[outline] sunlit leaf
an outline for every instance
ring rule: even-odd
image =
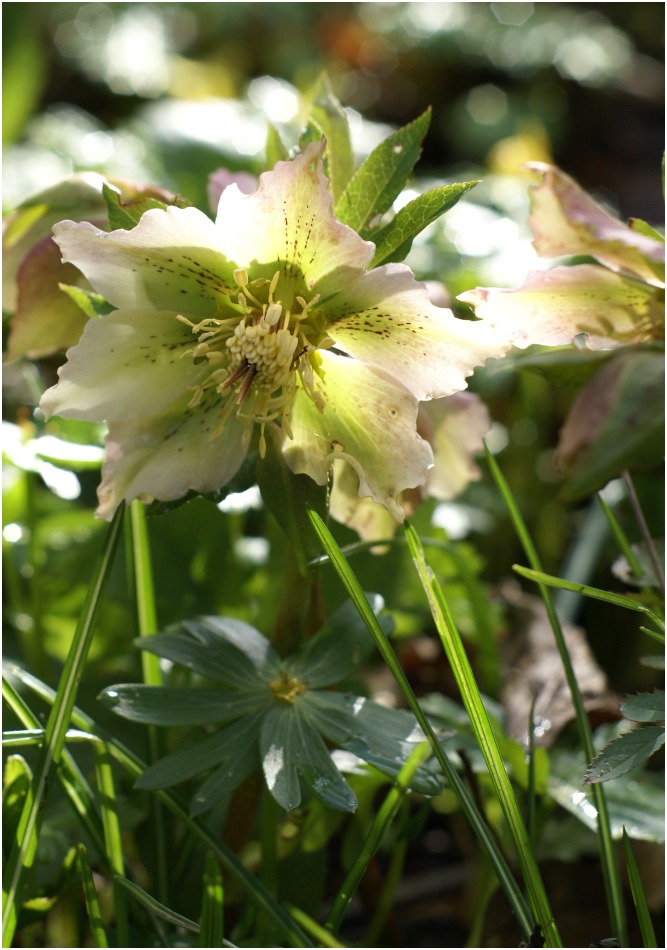
[[[665,729],[659,726],[646,726],[621,735],[612,740],[592,762],[586,771],[584,783],[606,782],[615,779],[639,766],[655,752],[663,746],[665,741]]]

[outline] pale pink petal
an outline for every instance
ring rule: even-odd
[[[484,322],[508,335],[514,345],[522,349],[536,343],[551,346],[569,344],[578,333],[589,334],[587,345],[592,348],[611,348],[623,343],[633,343],[664,338],[664,302],[650,285],[629,279],[597,265],[583,264],[530,273],[522,287],[515,290],[477,288],[460,295],[459,299],[471,305]]]
[[[325,295],[344,290],[345,272],[363,270],[369,265],[375,249],[372,243],[362,240],[355,231],[338,221],[333,215],[332,199],[322,165],[323,143],[311,143],[302,154],[290,161],[276,163],[274,170],[261,174],[258,191],[246,197],[234,184],[225,189],[221,197],[216,220],[220,233],[219,244],[224,254],[255,273],[258,265],[267,265],[265,276],[271,277],[273,272],[280,270],[293,279],[295,293],[313,292]],[[284,294],[286,285],[284,281],[280,286]]]
[[[428,474],[424,490],[427,495],[444,500],[450,499],[461,493],[471,481],[479,479],[481,472],[475,461],[475,454],[483,451],[483,441],[491,426],[491,420],[487,407],[475,393],[461,392],[439,400],[422,403],[419,408],[418,428],[424,438],[428,439],[433,449],[435,462]]]
[[[432,449],[416,432],[417,403],[413,396],[388,375],[349,358],[325,351],[320,354],[322,363],[324,411],[320,412],[303,389],[297,393],[290,419],[293,437],[284,441],[283,450],[287,463],[294,473],[308,475],[319,484],[326,484],[333,461],[343,460],[353,467],[359,481],[359,494],[386,506],[396,520],[403,520],[404,512],[397,498],[402,491],[422,484],[433,461]]]
[[[450,311],[433,305],[423,284],[417,283],[407,265],[393,263],[379,267],[361,276],[323,307],[331,323],[327,331],[336,345],[354,357],[391,374],[419,400],[442,397],[467,387],[466,378],[479,366],[489,359],[503,356],[510,346],[503,327],[491,328],[487,323],[457,319]]]
[[[218,395],[208,394],[195,409],[188,409],[187,399],[179,400],[160,414],[110,424],[101,484],[98,489],[99,506],[96,514],[109,521],[122,499],[128,503],[134,499],[170,501],[181,497],[191,490],[204,493],[214,491],[224,486],[237,472],[247,452],[248,444],[248,423],[238,418],[234,411],[228,412],[223,432],[216,436],[215,432],[220,422],[221,405]]]
[[[86,222],[63,221],[53,227],[54,237],[61,249],[64,261],[71,262],[81,270],[98,293],[119,309],[149,309],[170,310],[198,317],[210,316],[232,296],[235,300],[239,290],[233,279],[234,265],[229,262],[220,248],[217,230],[213,222],[197,209],[169,207],[165,210],[155,209],[147,211],[132,230],[117,230],[107,233]]]
[[[609,214],[570,178],[556,167],[541,163],[531,163],[528,167],[541,176],[541,181],[530,189],[532,209],[530,224],[534,234],[534,246],[540,256],[548,258],[577,255],[590,255],[613,270],[633,275],[657,286],[664,286],[664,267],[665,253],[664,244],[629,227]]]
[[[115,311],[104,317],[89,320],[78,344],[68,351],[66,363],[59,369],[59,383],[42,396],[41,407],[47,417],[54,414],[92,421],[109,421],[153,415],[188,392],[189,388],[197,385],[210,371],[207,364],[196,365],[191,357],[180,358],[193,344],[191,331],[170,312],[150,310],[146,311]],[[185,401],[193,396],[191,391]]]
[[[255,176],[243,171],[234,172],[226,168],[220,168],[209,175],[207,192],[210,210],[215,214],[218,208],[220,198],[224,190],[232,184],[236,184],[242,193],[248,195],[253,193],[257,188],[258,180]]]

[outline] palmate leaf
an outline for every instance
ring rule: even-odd
[[[335,214],[338,219],[354,229],[364,238],[372,238],[372,220],[387,211],[404,186],[421,152],[421,144],[430,124],[431,112],[429,108],[420,117],[383,140],[363,163],[352,178],[335,206]]]
[[[98,698],[116,714],[136,722],[165,726],[172,725],[204,725],[231,721],[257,709],[267,698],[267,692],[263,684],[255,690],[233,692],[216,689],[186,689],[170,687],[158,687],[141,684],[118,684],[104,690]]]
[[[444,185],[433,189],[419,196],[400,209],[392,220],[385,226],[373,231],[369,235],[376,245],[376,251],[371,263],[371,268],[383,263],[403,261],[411,249],[414,238],[439,217],[453,207],[464,194],[476,185],[477,181]]]
[[[611,741],[591,763],[586,770],[584,784],[610,781],[642,765],[645,760],[665,744],[665,731],[663,727],[648,725],[619,736]]]

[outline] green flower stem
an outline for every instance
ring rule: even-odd
[[[658,946],[643,886],[630,841],[624,826],[623,831],[623,844],[630,887],[642,937],[643,947],[648,948],[654,948]]]
[[[483,850],[489,857],[499,881],[516,916],[518,925],[527,940],[533,927],[531,913],[499,847],[485,820],[479,811],[471,794],[440,745],[430,723],[422,711],[393,650],[370,607],[362,589],[325,524],[315,511],[309,510],[310,518],[327,554],[347,591],[374,639],[378,650],[390,670],[430,744],[434,755],[443,772]]]
[[[136,498],[131,504],[128,512],[129,528],[128,536],[131,540],[131,562],[134,578],[134,590],[136,602],[138,629],[141,637],[150,636],[157,632],[158,627],[150,549],[144,504]],[[149,805],[155,856],[153,863],[158,893],[163,902],[168,902],[168,848],[163,809],[155,799],[151,798]],[[142,649],[141,656],[143,683],[158,687],[164,683],[158,655]],[[152,764],[163,755],[160,732],[154,725],[147,725],[149,759]]]
[[[461,640],[443,591],[427,563],[418,537],[414,529],[407,525],[406,534],[415,565],[429,602],[432,615],[451,668],[457,683],[477,741],[487,766],[488,772],[510,833],[534,913],[549,946],[562,946],[530,841],[487,713]]]
[[[184,822],[189,831],[214,853],[218,859],[259,907],[267,913],[282,931],[290,946],[297,947],[308,947],[312,945],[290,917],[228,847],[223,844],[200,820],[191,817],[186,806],[176,796],[164,790],[152,792],[176,818]],[[107,746],[112,757],[135,779],[147,769],[146,763],[123,745],[81,710],[75,707],[72,712],[72,722],[76,727],[95,733]],[[17,678],[28,688],[48,703],[54,703],[55,692],[38,679],[14,664],[6,664],[7,672]]]
[[[281,597],[271,637],[271,643],[279,654],[284,657],[294,652],[306,638],[310,636],[322,626],[325,618],[321,600],[320,582],[316,579],[305,578],[301,571],[299,561],[294,551],[290,547],[288,554],[283,580]]]
[[[616,862],[610,821],[603,784],[597,783],[592,786],[593,799],[598,815],[597,827],[602,869],[611,923],[615,934],[621,946],[627,946],[627,928],[619,870]],[[560,623],[548,588],[543,580],[538,582],[540,591],[552,629],[572,698],[581,745],[586,761],[590,763],[595,756],[590,724]],[[507,507],[515,530],[531,567],[544,577],[540,559],[507,483],[490,451],[486,447],[486,457],[492,474]]]
[[[116,916],[116,942],[118,947],[129,946],[129,932],[127,912],[126,896],[116,885],[116,875],[125,876],[125,867],[117,800],[111,762],[108,750],[103,743],[97,741],[95,745],[95,768],[97,785],[100,797],[106,851],[113,876],[114,901]]]
[[[87,856],[86,847],[79,843],[77,851],[77,858],[81,876],[88,918],[95,947],[104,948],[109,946],[105,930],[96,890]]]
[[[384,800],[376,815],[362,848],[348,872],[342,885],[339,890],[326,922],[326,927],[333,932],[338,930],[348,905],[361,881],[371,860],[375,854],[387,829],[395,817],[405,797],[416,772],[430,754],[430,748],[427,742],[417,746],[399,772],[392,788]]]
[[[620,550],[626,559],[633,575],[638,578],[643,574],[639,560],[634,551],[611,507],[599,492],[597,498],[603,512]]]
[[[338,941],[330,932],[315,921],[308,915],[300,909],[291,905],[285,905],[290,914],[299,925],[313,937],[317,940],[317,946],[336,948],[346,947],[346,945]]]
[[[656,550],[655,545],[643,513],[630,473],[627,470],[623,472],[623,477],[632,507],[643,537],[654,571],[656,580],[663,596],[665,595],[665,580],[664,571]]]
[[[5,946],[11,945],[15,924],[15,902],[19,899],[21,882],[31,840],[38,830],[47,780],[53,765],[60,761],[79,685],[95,628],[95,623],[106,585],[110,575],[115,551],[122,527],[123,508],[121,504],[108,530],[94,572],[59,684],[55,700],[46,725],[45,741],[35,767],[31,796],[26,801],[5,871],[6,896],[3,911],[3,942]]]

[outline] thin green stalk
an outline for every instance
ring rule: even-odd
[[[18,898],[30,841],[38,829],[47,780],[53,765],[58,763],[62,755],[66,732],[69,726],[76,695],[94,632],[97,615],[111,570],[115,551],[122,525],[122,504],[108,529],[94,572],[59,684],[55,700],[47,722],[45,740],[35,767],[32,799],[26,801],[7,864],[5,875],[6,894],[3,910],[3,941],[5,946],[11,945],[15,926],[14,905]]]
[[[203,878],[203,891],[201,921],[198,946],[202,948],[222,947],[224,938],[224,894],[223,879],[218,862],[214,854],[209,851],[206,856],[206,860]]]
[[[396,844],[392,850],[383,888],[370,924],[364,936],[363,945],[367,947],[377,947],[384,927],[392,908],[397,888],[403,873],[409,843],[408,838],[404,837]]]
[[[60,765],[57,770],[57,776],[91,840],[93,841],[100,857],[104,858],[105,852],[103,833],[93,793],[87,781],[69,751],[64,750]],[[40,721],[7,679],[2,677],[2,697],[23,724],[32,730],[40,728]]]
[[[347,945],[340,942],[333,936],[331,932],[320,925],[302,910],[286,903],[286,908],[295,921],[318,942],[317,946],[336,948],[345,948]]]
[[[131,543],[131,558],[139,635],[143,637],[155,634],[158,628],[154,585],[147,522],[144,504],[136,498],[131,504],[128,513]],[[163,811],[156,799],[151,798],[149,807],[155,857],[153,863],[158,893],[165,904],[169,900],[168,873],[169,867],[167,837]],[[143,682],[148,685],[161,686],[163,681],[159,657],[149,651],[141,650],[141,657]],[[149,760],[152,764],[163,755],[159,730],[153,725],[147,725]]]
[[[528,765],[527,812],[526,823],[529,839],[534,849],[536,842],[536,794],[535,771],[535,725],[534,714],[537,696],[534,696],[530,708],[528,728]]]
[[[664,621],[654,610],[642,602],[626,596],[566,580],[545,573],[536,569],[530,569],[517,565],[513,565],[513,570],[521,576],[534,581],[544,587],[553,587],[559,589],[574,591],[583,595],[637,612],[645,614],[658,626],[664,629]],[[655,632],[656,637],[661,636]],[[661,641],[664,642],[664,635]]]
[[[532,847],[489,719],[458,631],[443,591],[427,563],[417,534],[412,526],[406,525],[406,535],[416,568],[428,599],[433,618],[468,715],[515,848],[516,854],[533,911],[549,946],[562,946]]]
[[[120,823],[118,815],[118,806],[112,768],[108,749],[98,740],[95,745],[95,762],[96,780],[100,798],[106,855],[114,878],[114,900],[116,916],[116,941],[118,947],[129,946],[129,933],[126,898],[116,885],[116,875],[125,876],[125,868]]]
[[[79,844],[77,851],[78,864],[81,876],[87,913],[94,945],[100,948],[105,948],[109,947],[96,889],[88,860],[86,848],[83,844]]]
[[[616,862],[610,821],[604,789],[600,782],[592,786],[593,799],[598,815],[597,828],[604,883],[612,928],[621,946],[627,945],[627,926],[619,870]],[[552,629],[572,698],[581,746],[587,763],[593,760],[595,754],[589,721],[559,619],[555,611],[548,587],[543,583],[539,583],[539,588]],[[492,455],[487,448],[486,457],[492,474],[506,505],[515,530],[532,569],[542,573],[543,569],[539,556],[507,483]]]
[[[153,914],[171,924],[194,933],[200,933],[199,924],[184,916],[173,911],[154,898],[138,885],[121,875],[114,875],[114,882],[120,888],[128,892],[143,906]]]
[[[430,754],[429,743],[422,743],[413,751],[399,772],[392,788],[385,798],[374,819],[368,834],[360,851],[347,874],[343,883],[339,890],[325,924],[328,929],[335,932],[339,929],[345,912],[364,875],[369,864],[375,854],[386,831],[398,812],[416,772]]]
[[[635,577],[641,577],[643,572],[638,558],[633,549],[611,507],[599,492],[597,498],[600,506],[606,518],[613,535],[620,550],[627,561],[631,571]]]
[[[377,649],[390,670],[431,746],[434,755],[443,772],[483,850],[488,855],[525,938],[529,938],[533,925],[530,910],[489,827],[477,807],[471,794],[440,745],[430,723],[424,714],[415,696],[392,648],[377,620],[355,575],[351,570],[329,530],[315,511],[309,510],[310,519],[330,559],[349,595],[374,639]]]
[[[632,507],[645,543],[653,568],[656,580],[663,596],[665,595],[665,577],[663,567],[658,556],[652,536],[642,510],[630,473],[627,470],[623,472],[623,477]]]
[[[629,882],[642,937],[642,943],[645,948],[654,948],[658,947],[644,889],[630,841],[624,826],[623,831],[623,843]]]
[[[232,851],[228,848],[200,820],[190,816],[187,806],[171,793],[165,790],[153,792],[171,813],[184,823],[191,833],[216,855],[223,865],[240,884],[259,908],[269,914],[293,947],[308,947],[312,945],[290,917]],[[82,711],[75,707],[72,713],[72,723],[78,727],[96,733],[100,740],[106,743],[113,758],[123,766],[132,777],[136,778],[146,770],[148,765]],[[6,664],[7,673],[14,676],[33,692],[47,702],[54,703],[55,692],[45,684],[15,664]]]

